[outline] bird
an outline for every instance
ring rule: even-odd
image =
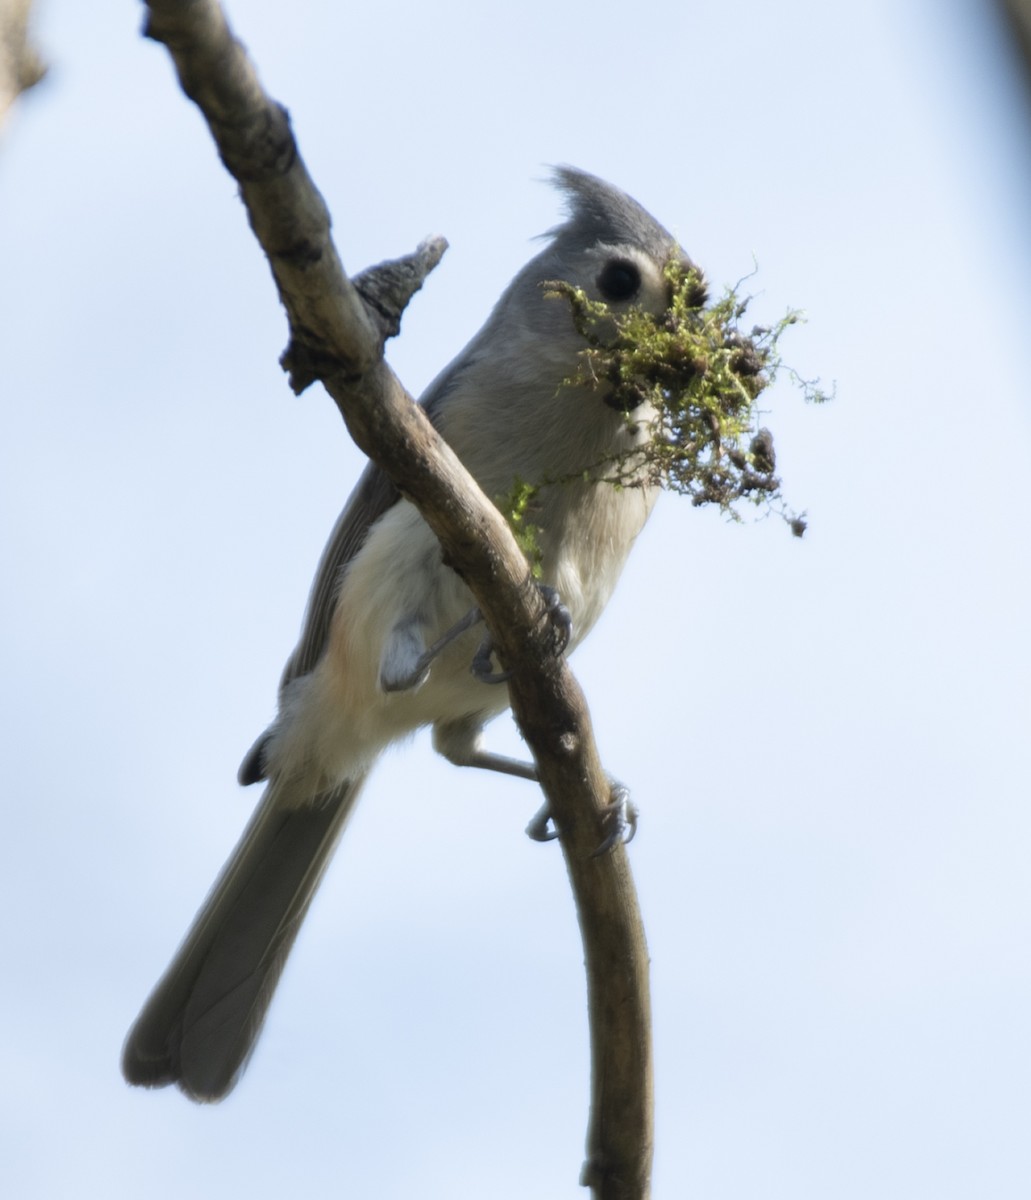
[[[434,748],[452,762],[536,779],[535,766],[488,751],[483,726],[508,706],[507,688],[477,658],[476,606],[464,582],[444,563],[439,543],[416,509],[376,465],[367,465],[331,533],[314,578],[298,644],[285,665],[279,688],[277,716],[244,757],[238,775],[241,785],[265,784],[258,805],[172,961],[146,1001],[123,1046],[122,1069],[126,1082],[151,1088],[174,1084],[194,1102],[218,1102],[235,1087],[253,1051],[287,955],[374,762],[387,746],[421,727],[432,726]],[[697,269],[669,232],[628,194],[588,172],[564,165],[551,173],[565,204],[565,219],[544,235],[547,244],[512,278],[480,331],[428,387],[419,403],[488,497],[506,496],[518,480],[533,484],[532,519],[537,529],[540,577],[572,650],[596,624],[657,497],[654,479],[619,488],[601,478],[600,464],[637,452],[656,433],[648,400],[618,402],[605,379],[590,385],[576,376],[586,342],[568,303],[547,286],[561,280],[619,313],[637,307],[659,316],[671,305],[670,263]]]

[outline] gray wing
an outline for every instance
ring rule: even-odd
[[[374,463],[369,462],[333,529],[320,561],[309,598],[300,640],[286,663],[280,685],[281,690],[293,679],[310,673],[319,661],[325,647],[343,571],[362,546],[373,524],[400,499],[400,494],[385,474]]]
[[[370,461],[336,523],[321,558],[310,593],[300,639],[285,665],[279,685],[280,695],[292,680],[310,673],[316,666],[325,648],[342,576],[347,565],[364,543],[373,524],[400,499],[400,495],[387,476]],[[247,786],[268,778],[264,753],[272,731],[270,726],[255,741],[242,760],[237,776],[240,785]]]
[[[300,640],[287,662],[280,684],[281,691],[291,680],[309,673],[315,668],[325,648],[342,576],[347,565],[363,545],[371,528],[380,517],[398,502],[401,494],[380,468],[370,461],[366,467],[348,502],[336,523],[320,561],[310,595]],[[432,423],[439,428],[439,414],[448,394],[456,385],[471,357],[467,352],[461,359],[451,364],[430,385],[420,402]]]

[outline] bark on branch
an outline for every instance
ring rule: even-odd
[[[575,896],[587,967],[592,1058],[592,1104],[582,1182],[605,1200],[647,1197],[652,1153],[652,1076],[646,947],[627,858],[622,846],[601,857],[591,856],[603,838],[602,815],[610,791],[593,738],[584,697],[565,662],[554,658],[543,602],[506,523],[383,361],[383,340],[396,332],[401,309],[444,251],[441,239],[425,243],[413,256],[349,280],[331,241],[329,214],[298,153],[285,110],[265,95],[242,46],[232,35],[216,0],[149,0],[146,34],[169,48],[183,88],[205,115],[224,164],[238,181],[251,225],[269,261],[290,325],[290,343],[283,360],[296,390],[319,378],[334,399],[355,441],[417,506],[441,542],[446,561],[465,580],[486,618],[502,665],[513,672],[509,686],[514,715],[536,761],[562,845]]]

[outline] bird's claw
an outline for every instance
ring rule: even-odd
[[[558,834],[551,822],[550,811],[546,803],[534,816],[526,827],[526,834],[533,840],[540,842],[546,842],[557,838]]]
[[[493,651],[493,639],[488,635],[481,643],[472,661],[470,669],[473,676],[480,682],[486,684],[498,684],[506,682],[511,678],[512,672],[507,670],[505,671],[495,672],[492,667],[491,658]]]
[[[559,592],[549,585],[538,584],[538,588],[546,607],[546,613],[552,626],[556,655],[562,655],[570,643],[573,632],[573,621],[570,611],[562,601]]]
[[[557,589],[543,584],[537,584],[545,604],[546,614],[551,624],[555,655],[562,655],[572,639],[573,623],[570,611],[562,602]],[[496,685],[506,682],[512,677],[512,671],[494,671],[491,660],[494,648],[493,638],[488,634],[480,644],[470,666],[471,674],[481,683]]]
[[[610,780],[610,800],[603,816],[603,828],[605,836],[602,842],[593,853],[591,857],[599,857],[609,852],[618,844],[628,844],[636,834],[639,814],[637,808],[631,801],[629,789],[619,781]]]
[[[593,853],[591,857],[599,857],[611,851],[616,845],[629,843],[636,834],[639,814],[630,797],[629,789],[618,781],[610,779],[610,798],[603,815],[602,824],[605,835],[601,843]],[[527,835],[533,840],[540,842],[552,841],[559,836],[552,823],[549,809],[546,804],[534,816],[526,828]]]

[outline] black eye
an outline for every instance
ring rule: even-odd
[[[598,288],[604,298],[609,301],[621,301],[629,299],[637,293],[641,284],[641,274],[635,263],[626,259],[613,259],[606,263],[596,280]]]

